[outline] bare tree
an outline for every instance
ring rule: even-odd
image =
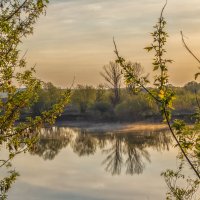
[[[107,83],[106,86],[112,90],[113,92],[113,96],[111,98],[113,106],[115,106],[119,103],[120,99],[120,90],[122,74],[120,67],[116,62],[110,62],[109,64],[104,66],[103,68],[103,72],[100,72],[101,76],[105,79]]]
[[[142,67],[140,63],[136,62],[132,63],[134,62],[129,61],[128,63],[127,61],[127,66],[129,69],[129,73],[132,75],[130,76],[137,78],[135,79],[139,79],[144,72],[144,68]],[[135,93],[139,92],[140,88],[138,88],[138,84],[136,82],[132,81],[126,83],[127,85],[127,87],[130,92],[135,94]],[[147,74],[146,78],[148,76]],[[145,84],[144,82],[143,84]]]

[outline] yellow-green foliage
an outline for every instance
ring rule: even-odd
[[[72,98],[72,102],[78,106],[81,113],[85,113],[87,111],[88,107],[90,107],[94,102],[96,98],[96,92],[94,88],[94,87],[86,85],[85,86],[83,85],[78,85],[76,89],[74,91],[73,89]]]
[[[36,78],[34,68],[28,69],[26,67],[26,63],[25,56],[21,56],[21,53],[19,47],[22,43],[22,39],[33,33],[33,26],[40,15],[45,13],[45,9],[48,3],[48,0],[2,0],[0,4],[0,78],[1,76],[0,85],[0,93],[6,94],[6,98],[0,100],[0,149],[5,143],[9,153],[9,158],[0,158],[0,167],[5,166],[11,166],[7,163],[16,155],[22,152],[24,152],[31,147],[36,140],[37,133],[37,129],[41,127],[45,123],[54,123],[57,116],[60,115],[69,99],[70,91],[63,92],[60,96],[59,100],[47,111],[43,111],[40,116],[33,118],[29,117],[23,122],[16,124],[16,122],[21,116],[22,111],[26,108],[30,108],[38,99],[38,93],[41,89],[41,81]],[[0,182],[5,184],[0,186],[0,199],[5,199],[7,190],[9,189],[12,182],[16,179],[16,174],[14,171],[11,175]]]
[[[141,93],[137,95],[132,95],[128,94],[122,99],[121,103],[118,104],[115,109],[115,112],[118,119],[127,120],[141,120],[142,118],[146,118],[149,116],[154,116],[158,113],[158,109],[155,103],[154,104],[150,104],[148,98],[147,100],[147,95]]]

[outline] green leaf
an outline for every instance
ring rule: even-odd
[[[145,47],[144,49],[148,51],[148,52],[152,50],[154,48],[152,47]]]

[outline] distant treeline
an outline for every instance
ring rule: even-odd
[[[149,97],[145,92],[146,91],[135,92],[130,88],[122,88],[118,89],[117,102],[115,98],[115,89],[109,88],[103,85],[99,85],[98,87],[95,87],[87,85],[79,85],[74,89],[72,89],[71,101],[69,105],[66,107],[65,111],[59,119],[62,120],[75,120],[110,121],[138,121],[145,120],[156,121],[161,119],[159,112],[159,105],[156,105]],[[200,99],[200,84],[196,82],[189,82],[183,87],[177,87],[170,85],[170,87],[174,90],[176,94],[176,98],[174,101],[174,107],[173,116],[177,118],[184,118],[192,121],[192,113],[197,109],[198,103],[198,99]],[[30,113],[35,116],[40,115],[41,112],[48,109],[57,102],[61,94],[63,89],[56,87],[51,83],[45,83],[39,94],[39,99],[37,103],[33,105],[31,109],[26,110],[25,115]]]

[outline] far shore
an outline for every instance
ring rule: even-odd
[[[147,131],[154,131],[165,130],[168,128],[166,124],[164,123],[160,123],[142,122],[125,123],[115,122],[99,122],[93,123],[95,122],[81,121],[57,121],[55,125],[58,126],[62,127],[81,128],[85,129],[86,131],[97,132],[107,132],[111,131],[118,132],[128,132]]]

